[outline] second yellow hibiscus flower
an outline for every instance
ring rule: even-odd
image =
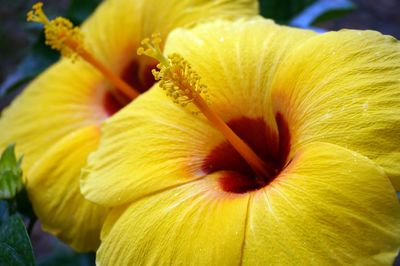
[[[19,97],[4,111],[0,120],[0,148],[16,141],[18,154],[25,154],[23,167],[27,177],[27,188],[35,211],[42,223],[44,229],[58,236],[78,251],[95,250],[99,244],[99,232],[108,209],[84,200],[79,191],[79,177],[81,168],[86,162],[88,154],[95,149],[101,136],[100,131],[101,123],[123,107],[109,92],[114,89],[97,70],[81,59],[72,64],[68,59],[62,59],[31,83]],[[191,26],[204,20],[220,17],[234,18],[240,16],[253,15],[257,13],[257,2],[251,0],[229,1],[220,0],[216,1],[141,1],[109,0],[103,2],[82,27],[85,43],[90,51],[97,59],[138,91],[144,92],[154,83],[149,70],[154,66],[155,62],[145,58],[138,58],[135,52],[142,38],[154,32],[160,32],[164,38],[174,27]]]

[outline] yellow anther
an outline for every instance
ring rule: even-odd
[[[152,73],[157,81],[160,81],[159,86],[166,91],[167,96],[171,97],[175,103],[185,106],[194,100],[194,98],[199,97],[207,98],[206,87],[205,85],[201,84],[199,75],[194,71],[189,63],[180,55],[176,53],[169,55],[167,58],[163,55],[159,46],[161,39],[159,35],[153,35],[151,39],[147,38],[142,41],[142,46],[137,51],[139,55],[143,54],[153,58],[161,62],[157,65],[157,69],[153,69]]]
[[[160,87],[166,91],[167,95],[172,97],[174,102],[183,106],[185,106],[191,102],[197,97],[207,98],[206,90],[206,86],[203,84],[201,84],[201,80],[198,74],[194,71],[189,63],[180,55],[175,53],[168,56],[168,64],[159,64],[158,69],[152,72],[156,80],[160,80]]]
[[[74,27],[71,21],[65,18],[59,17],[53,20],[49,20],[43,11],[43,3],[39,2],[34,5],[27,15],[27,20],[40,23],[44,25],[46,44],[59,51],[63,56],[68,57],[75,59],[77,55],[83,48],[83,36],[78,27]]]
[[[149,38],[145,38],[141,43],[142,46],[137,49],[137,54],[140,55],[146,55],[155,59],[161,63],[161,64],[165,64],[168,65],[168,61],[162,53],[160,48],[161,38],[159,33],[157,34],[152,34],[151,39]]]
[[[43,3],[42,2],[38,2],[32,6],[32,10],[28,12],[27,17],[27,21],[31,21],[40,23],[44,24],[49,23],[49,20],[45,14],[42,9],[43,5]]]
[[[68,20],[61,17],[57,17],[56,19],[52,20],[49,24],[45,25],[46,44],[50,46],[54,49],[59,50],[63,56],[68,57],[72,57],[74,60],[79,52],[79,51],[83,49],[83,36],[81,32],[78,27],[74,27],[72,23]]]

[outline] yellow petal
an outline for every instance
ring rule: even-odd
[[[74,131],[85,126],[99,123],[108,116],[102,104],[104,92],[104,89],[98,88],[99,84],[99,76],[89,68],[82,62],[78,62],[74,64],[67,61],[62,61],[49,69],[28,86],[24,91],[2,114],[0,121],[0,147],[4,147],[10,143],[16,142],[16,149],[18,153],[24,155],[23,165],[25,173],[29,173],[30,169],[36,161],[40,159],[45,151],[61,138]]]
[[[96,250],[99,244],[99,238],[100,230],[106,215],[107,209],[99,206],[84,199],[79,190],[79,181],[80,169],[86,163],[87,155],[97,147],[100,136],[100,130],[98,126],[88,126],[74,132],[63,138],[49,149],[46,154],[42,156],[39,162],[33,167],[27,183],[27,188],[31,202],[35,212],[42,223],[43,229],[57,236],[76,250],[81,251],[91,251]]]
[[[103,241],[97,253],[97,264],[103,265],[237,265],[241,258],[241,250],[243,242],[249,195],[232,195],[221,191],[216,181],[217,175],[211,175],[204,179],[192,182],[170,190],[142,199],[130,205],[114,225]],[[117,217],[121,210],[117,210]]]
[[[374,163],[365,157],[335,145],[323,143],[312,143],[298,150],[289,166],[277,178],[270,186],[254,193],[251,198],[243,259],[243,265],[391,265],[400,247],[400,207],[395,192],[383,170]]]
[[[160,88],[154,87],[147,93],[105,122],[102,134],[101,145],[97,151],[89,156],[88,165],[84,168],[81,183],[81,189],[86,198],[103,205],[112,206],[123,204],[146,195],[187,182],[202,176],[201,168],[202,160],[207,154],[223,138],[207,122],[184,111],[170,100]],[[184,126],[177,125],[175,121],[180,121]]]
[[[149,37],[154,33],[160,33],[163,40],[165,40],[169,32],[178,27],[189,27],[201,22],[218,18],[234,18],[246,16],[253,16],[258,14],[258,1],[254,0],[218,0],[214,1],[202,0],[191,0],[187,1],[175,0],[164,1],[150,0],[138,0],[134,1],[118,0],[109,0],[102,3],[91,18],[86,21],[83,28],[88,45],[95,54],[101,60],[117,73],[124,75],[131,76],[128,80],[136,80],[132,76],[138,75],[137,80],[133,82],[133,86],[144,85],[148,85],[148,81],[142,79],[149,78],[152,82],[152,77],[149,71],[150,67],[154,67],[156,63],[148,58],[144,57],[138,57],[136,51],[143,39]]]
[[[212,127],[202,115],[194,116],[188,110],[174,104],[158,87],[154,88],[106,122],[100,148],[90,159],[82,181],[82,193],[89,199],[100,204],[111,206],[119,205],[155,192],[185,183],[204,174],[202,163],[212,149],[224,141],[222,135]],[[178,51],[190,62],[208,87],[212,106],[227,122],[244,117],[264,121],[272,128],[266,128],[266,134],[276,134],[275,125],[272,121],[268,93],[272,78],[279,63],[290,48],[314,34],[314,33],[277,26],[273,22],[257,18],[252,20],[234,22],[220,21],[199,26],[190,31],[180,30],[172,33],[166,47],[167,53]],[[112,176],[109,169],[113,169]]]
[[[129,204],[125,205],[122,205],[115,208],[110,209],[108,213],[101,229],[100,239],[102,242],[106,238],[113,227],[114,225],[121,216],[125,211],[128,206],[129,208]]]
[[[190,63],[195,71],[200,75],[202,82],[207,86],[207,90],[210,95],[211,107],[215,110],[227,121],[233,118],[244,116],[252,118],[263,117],[271,126],[275,123],[271,113],[270,91],[272,82],[277,68],[291,50],[316,34],[314,32],[276,25],[273,21],[257,17],[252,19],[233,22],[223,21],[217,21],[201,25],[191,30],[177,29],[171,33],[166,44],[164,54],[179,53]]]
[[[333,143],[351,149],[368,157],[383,167],[396,187],[400,190],[400,43],[392,37],[382,35],[376,32],[368,31],[340,31],[320,35],[311,39],[294,49],[281,66],[277,73],[272,94],[275,112],[280,112],[288,121],[290,127],[292,142],[294,148],[302,144],[318,140]]]

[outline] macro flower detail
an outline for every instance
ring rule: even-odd
[[[219,129],[212,124],[204,112],[192,115],[193,102],[183,98],[185,107],[175,104],[162,88],[161,82],[167,82],[167,90],[177,84],[165,78],[161,63],[158,83],[149,91],[105,122],[99,148],[90,155],[81,180],[81,190],[86,198],[103,206],[111,208],[102,230],[102,242],[97,254],[97,263],[101,265],[163,264],[168,265],[331,265],[355,264],[388,265],[392,263],[400,246],[400,208],[393,185],[396,175],[397,140],[400,109],[398,92],[400,51],[399,42],[372,31],[346,31],[318,34],[308,31],[279,26],[270,21],[257,19],[232,22],[220,21],[199,25],[191,30],[177,29],[168,38],[164,53],[171,61],[184,59],[207,87],[210,108],[266,163],[272,166],[277,173],[260,183],[256,181],[257,173]]]
[[[83,36],[78,27],[74,27],[71,21],[61,17],[57,17],[57,18],[53,20],[49,20],[42,8],[44,3],[38,1],[27,14],[27,20],[29,21],[41,23],[45,25],[46,44],[51,46],[52,48],[60,51],[63,56],[69,57],[75,54],[75,51],[80,51],[85,48],[83,48]],[[69,45],[66,44],[68,41]]]
[[[132,98],[116,92],[115,83],[90,60],[86,56],[88,51],[95,60],[138,92],[145,92],[154,82],[150,72],[156,62],[145,58],[139,58],[136,54],[136,50],[144,36],[158,31],[164,39],[175,27],[191,27],[200,22],[223,17],[228,19],[258,14],[257,1],[250,0],[230,1],[221,0],[215,1],[141,1],[109,0],[101,3],[92,16],[85,21],[79,31],[63,18],[47,19],[41,9],[41,4],[35,5],[29,19],[45,24],[45,29],[51,38],[47,40],[49,44],[58,49],[65,55],[73,58],[63,58],[33,81],[2,114],[0,121],[0,148],[16,141],[17,153],[24,155],[23,167],[26,178],[26,184],[33,207],[41,222],[44,229],[58,236],[76,250],[82,251],[95,250],[99,244],[99,233],[108,209],[85,200],[80,193],[79,180],[81,169],[85,164],[89,153],[95,150],[101,137],[100,129],[103,122],[130,102]],[[68,46],[67,37],[58,39],[60,32],[74,39],[80,46],[74,50],[74,45]]]

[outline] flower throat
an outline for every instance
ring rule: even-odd
[[[191,103],[195,105],[197,108],[208,120],[225,138],[230,145],[244,160],[254,173],[253,175],[245,175],[252,179],[250,183],[256,188],[262,187],[268,184],[277,174],[278,170],[275,164],[269,162],[263,159],[241,138],[235,132],[207,103],[207,87],[201,83],[201,78],[192,68],[190,64],[180,55],[175,53],[170,55],[166,58],[161,52],[159,45],[161,41],[159,35],[153,35],[151,39],[146,39],[142,41],[142,46],[137,51],[139,55],[147,55],[159,61],[157,68],[152,70],[154,77],[158,81],[161,88],[166,91],[167,95],[171,97],[175,103],[179,104],[184,107]]]

